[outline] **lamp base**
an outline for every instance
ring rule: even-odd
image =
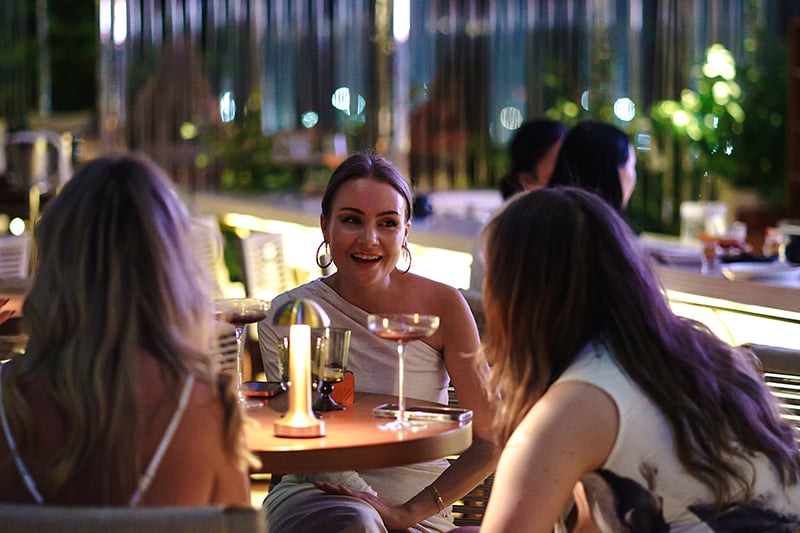
[[[279,437],[306,438],[321,437],[325,435],[325,430],[324,423],[314,418],[305,421],[301,424],[297,424],[296,420],[287,419],[287,416],[283,419],[276,421],[273,425],[275,436]]]

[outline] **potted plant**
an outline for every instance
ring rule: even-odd
[[[785,181],[785,155],[786,73],[785,54],[778,50],[760,54],[758,64],[738,69],[731,53],[723,45],[715,44],[708,48],[705,62],[692,68],[694,87],[682,89],[679,100],[665,100],[654,103],[651,112],[654,125],[665,138],[674,140],[683,150],[684,155],[693,169],[695,195],[702,186],[702,177],[710,174],[720,177],[722,188],[749,191],[757,197],[757,202],[775,205],[782,201]],[[755,40],[750,49],[755,57]]]

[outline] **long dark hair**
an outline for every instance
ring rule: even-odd
[[[754,453],[764,453],[786,484],[798,483],[800,459],[792,427],[780,418],[778,406],[755,367],[754,355],[728,346],[699,324],[673,315],[646,258],[640,252],[626,223],[610,206],[591,193],[575,188],[547,188],[516,196],[487,224],[483,236],[487,266],[483,292],[488,329],[484,338],[485,355],[493,365],[491,382],[503,399],[495,429],[506,440],[531,407],[572,362],[590,340],[604,341],[624,370],[660,408],[671,426],[678,458],[690,474],[709,487],[719,504],[729,500],[734,483],[750,493],[752,471],[743,467]]]
[[[537,119],[526,122],[516,131],[509,147],[509,153],[511,161],[511,172],[516,173],[533,170],[536,164],[547,152],[551,147],[564,138],[568,131],[567,126],[560,122],[547,119]]]
[[[509,145],[510,172],[501,179],[499,187],[504,199],[508,199],[514,194],[523,190],[518,175],[523,172],[533,172],[537,164],[548,152],[554,145],[563,140],[568,131],[567,126],[560,122],[548,119],[536,119],[525,122],[515,133]],[[543,179],[540,175],[536,179]]]
[[[623,131],[610,124],[592,121],[584,121],[573,127],[567,134],[561,147],[555,168],[549,186],[574,186],[589,190],[603,198],[619,212],[623,209],[623,193],[619,176],[619,167],[624,166],[630,156],[630,140]]]

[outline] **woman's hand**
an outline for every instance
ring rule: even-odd
[[[370,493],[354,490],[342,485],[335,484],[319,481],[314,482],[316,487],[328,493],[349,496],[361,499],[369,504],[378,512],[387,528],[392,531],[407,531],[407,528],[414,523],[407,509],[402,505],[393,505],[389,504],[379,497]]]
[[[7,320],[14,314],[14,310],[6,310],[4,311],[0,311],[0,324],[4,323]],[[0,309],[7,304],[10,298],[0,298]]]

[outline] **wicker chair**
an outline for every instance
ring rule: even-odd
[[[778,399],[783,409],[783,417],[788,420],[798,429],[797,438],[800,447],[800,351],[763,345],[746,345],[746,347],[753,351],[761,361],[765,380],[769,388]]]
[[[29,277],[31,250],[31,237],[30,233],[24,233],[18,236],[10,235],[0,236],[0,279],[20,279]]]
[[[220,372],[229,374],[234,377],[239,370],[237,365],[238,353],[238,345],[234,326],[230,324],[222,322],[216,322],[217,332],[219,345],[217,354],[216,363]]]
[[[480,525],[490,496],[494,478],[494,473],[492,473],[485,480],[466,495],[455,502],[452,506],[452,511],[454,518],[455,525],[460,526]],[[454,388],[452,385],[448,388],[448,404],[453,407],[458,407],[458,403]],[[455,460],[454,456],[448,460]]]
[[[246,293],[248,297],[258,298],[270,301],[276,296],[294,287],[295,283],[292,273],[285,263],[282,236],[278,234],[255,232],[251,232],[250,235],[241,239],[241,258],[242,274]]]
[[[229,274],[224,261],[224,242],[217,218],[212,215],[195,215],[191,217],[190,238],[190,243],[203,269],[210,290],[214,298],[221,298],[228,297],[232,287]]]

